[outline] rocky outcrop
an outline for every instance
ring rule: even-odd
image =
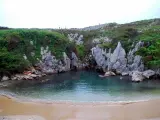
[[[68,38],[70,41],[74,41],[77,45],[83,44],[83,35],[81,35],[77,33],[73,34],[74,33],[70,33],[69,35],[68,33]]]
[[[107,70],[110,71],[116,71],[116,73],[120,74],[124,76],[124,75],[128,75],[133,76],[132,71],[136,71],[143,72],[144,70],[144,65],[142,59],[142,57],[138,55],[134,55],[137,50],[144,44],[142,42],[138,42],[133,49],[129,51],[128,55],[126,57],[126,53],[120,42],[118,42],[118,44],[115,50],[111,54],[111,48],[107,54],[106,50],[102,50],[101,48],[97,46],[91,49],[92,51],[92,55],[94,58],[96,62],[99,67],[103,68],[104,72]],[[138,81],[140,77],[139,76],[141,75],[136,72],[134,75],[133,80],[137,80]]]
[[[103,51],[97,44],[97,46],[91,49],[92,53],[93,56],[98,66],[104,68],[106,67],[107,60],[104,58],[106,58],[103,53]]]
[[[64,51],[63,55],[65,66],[64,64],[65,70],[66,71],[70,70],[71,61],[68,56],[67,56],[65,52]]]
[[[144,77],[142,72],[137,71],[133,71],[132,78],[133,83],[134,82],[139,82],[144,80],[142,79],[146,78]]]
[[[113,53],[112,55],[111,50],[111,48],[107,54],[106,51],[101,49],[101,48],[97,46],[93,48],[92,49],[92,54],[98,66],[102,67],[104,69],[104,73],[106,69],[109,70],[116,70],[122,73],[123,72],[128,70],[126,66],[127,64],[127,59],[125,58],[126,54],[125,50],[122,47],[120,42],[119,42],[116,48]]]
[[[151,77],[154,75],[155,75],[155,71],[151,70],[147,70],[143,72],[143,76],[149,79]]]

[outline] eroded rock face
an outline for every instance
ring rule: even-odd
[[[104,68],[106,67],[106,65],[107,59],[106,61],[107,57],[105,60],[105,56],[103,54],[103,50],[98,46],[95,47],[91,49],[92,53],[93,56],[98,66]]]
[[[77,67],[78,67],[78,59],[75,53],[73,52],[72,51],[71,60],[71,65]]]
[[[126,53],[124,49],[122,47],[120,42],[118,42],[118,44],[116,48],[111,56],[110,62],[115,63],[117,63],[115,62],[119,59],[124,59],[126,55]]]
[[[126,58],[126,53],[122,46],[120,42],[118,42],[118,44],[116,48],[112,54],[110,49],[108,53],[107,54],[106,50],[102,50],[101,48],[97,46],[91,49],[92,51],[92,55],[94,58],[98,66],[104,69],[105,71],[106,67],[108,71],[115,70],[116,70],[116,72],[122,75],[126,75],[131,74],[131,71],[138,71],[142,72],[144,69],[144,65],[142,59],[142,57],[138,55],[134,56],[135,52],[144,44],[141,42],[137,43],[135,47],[132,51],[131,49],[129,53]]]
[[[134,57],[135,52],[136,52],[140,49],[141,45],[142,47],[144,43],[140,41],[139,41],[132,50],[130,50],[127,56],[128,63],[131,64],[133,63]],[[133,43],[132,48],[134,45]]]
[[[70,70],[70,67],[71,61],[68,56],[67,56],[65,52],[64,51],[63,55],[65,66],[64,66],[66,71]]]
[[[132,71],[136,71],[137,70],[142,72],[144,70],[144,66],[142,61],[142,57],[138,55],[137,54],[134,58],[133,63],[131,65],[127,65],[129,66],[129,70]]]
[[[132,78],[133,83],[134,82],[139,82],[144,80],[142,79],[146,78],[144,77],[142,72],[137,71],[133,71]]]
[[[151,77],[154,75],[155,75],[155,71],[151,70],[147,70],[143,72],[143,76],[149,79]]]

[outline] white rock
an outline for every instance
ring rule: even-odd
[[[7,76],[3,76],[1,80],[1,81],[5,81],[9,80],[9,77]]]
[[[63,56],[65,64],[65,71],[71,70],[70,69],[70,67],[71,61],[65,52],[64,51]]]
[[[125,58],[126,54],[125,50],[123,49],[120,42],[118,42],[118,44],[111,57],[110,61],[113,63],[115,63],[118,59]]]
[[[155,75],[155,71],[151,70],[147,70],[143,72],[143,76],[149,79],[151,76]]]
[[[113,73],[115,72],[109,71],[105,73],[104,76],[115,76],[117,74]]]
[[[130,74],[127,72],[122,72],[122,76],[126,76]]]
[[[74,52],[72,52],[72,56],[71,61],[72,66],[74,66],[78,67],[78,58]]]
[[[142,74],[142,72],[136,71],[134,71],[132,75],[132,81],[137,82],[143,81],[144,77]]]

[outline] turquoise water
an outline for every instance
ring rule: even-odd
[[[51,80],[50,81],[44,84],[25,86],[21,86],[21,85],[8,90],[8,91],[13,93],[13,94],[22,98],[48,101],[63,101],[84,102],[100,102],[129,101],[146,100],[151,99],[160,98],[160,81],[151,81],[153,80],[146,81],[139,83],[134,83],[126,77],[127,78],[122,79],[118,76],[103,78],[98,77],[98,73],[92,72],[82,71],[78,71],[80,72],[69,72],[46,77]]]

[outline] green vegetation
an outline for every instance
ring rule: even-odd
[[[8,30],[0,30],[0,72],[6,71],[9,72],[17,72],[17,70],[23,71],[23,70],[29,66],[29,64],[33,65],[37,63],[39,61],[36,59],[41,59],[41,53],[40,55],[41,47],[47,48],[46,47],[48,46],[49,49],[52,53],[54,55],[58,58],[61,58],[62,56],[62,51],[63,53],[66,49],[69,43],[67,38],[63,35],[56,32],[52,32],[47,30],[40,30],[20,29],[10,29]],[[27,60],[24,60],[23,56],[25,55],[27,56]]]
[[[144,61],[147,67],[154,68],[160,68],[160,26],[154,26],[149,29],[145,31],[138,36],[138,39],[144,42],[144,47],[141,48],[137,53],[138,55],[139,53],[142,57],[143,55]]]
[[[85,56],[86,52],[85,54],[85,49],[84,45],[76,45],[77,52],[80,59],[83,60]]]

